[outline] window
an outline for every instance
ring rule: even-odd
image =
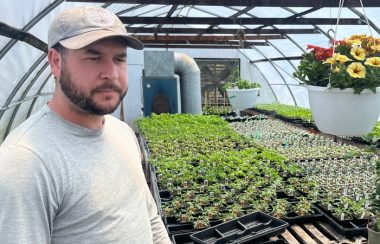
[[[202,101],[202,105],[227,105],[229,104],[226,92],[222,88],[224,84],[230,80],[233,70],[240,67],[240,59],[195,59],[201,73],[201,87]]]

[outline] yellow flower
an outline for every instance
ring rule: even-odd
[[[380,67],[380,57],[373,57],[371,58],[367,58],[365,64],[370,66],[379,67]]]
[[[336,62],[344,63],[348,61],[353,61],[347,57],[347,56],[335,53],[334,53],[332,57],[327,59],[326,60],[324,63],[333,64],[338,63]]]
[[[361,45],[363,39],[366,39],[366,35],[352,35],[350,38],[345,40],[350,46],[357,45]]]
[[[370,48],[372,50],[376,52],[376,51],[380,51],[380,43],[378,42],[377,41],[375,45],[371,45]]]
[[[380,38],[373,38],[370,40],[368,40],[368,45],[370,45],[369,48],[374,51],[376,52],[380,51]]]
[[[352,56],[357,60],[364,60],[366,58],[366,54],[364,49],[360,47],[355,46],[355,47],[352,48],[350,53],[351,53]]]
[[[336,54],[333,54],[333,57],[329,58],[328,57],[324,63],[333,64],[337,63],[336,62],[336,59],[335,58]]]
[[[340,72],[340,68],[337,67],[336,66],[332,72],[335,73],[339,73]]]
[[[366,37],[366,34],[355,34],[351,36],[350,39],[366,39],[367,35]]]
[[[339,54],[337,54],[335,58],[337,62],[338,60],[340,63],[344,63],[348,61],[353,61],[347,57],[347,56]]]
[[[353,62],[347,67],[347,71],[351,77],[356,78],[365,78],[366,72],[365,68],[361,63],[357,62]]]

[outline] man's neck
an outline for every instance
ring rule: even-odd
[[[61,116],[61,117],[70,122],[87,128],[94,129],[100,129],[103,127],[105,119],[103,115],[96,115],[90,114],[84,111],[82,111],[74,105],[61,102],[61,103],[55,99],[53,98],[48,104],[49,108],[57,114]]]

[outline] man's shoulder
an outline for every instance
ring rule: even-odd
[[[6,138],[1,146],[3,147],[7,145],[13,145],[17,144],[25,138],[33,137],[36,136],[32,134],[37,134],[46,129],[47,128],[43,128],[44,119],[46,118],[46,110],[42,108],[26,120],[24,121],[10,132],[10,133]]]
[[[120,119],[117,118],[112,115],[106,115],[106,123],[109,123],[109,126],[115,127],[116,126],[119,128],[127,129],[129,131],[133,131],[131,127],[125,122],[120,120]]]

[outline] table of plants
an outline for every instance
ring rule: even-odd
[[[314,123],[310,109],[295,106],[291,105],[279,104],[259,104],[254,106],[251,110],[270,115],[285,121],[300,125],[307,128],[311,128],[318,129]],[[371,132],[366,135],[359,137],[346,137],[344,138],[352,141],[368,145],[371,145],[380,148],[380,121],[378,121],[373,128]],[[210,106],[205,108],[207,113],[213,113],[220,114],[223,112],[227,113],[232,110],[228,106],[218,107],[212,107]]]
[[[258,211],[266,213],[290,223],[311,222],[323,219],[327,221],[341,234],[345,236],[366,235],[366,226],[370,213],[370,197],[375,185],[375,168],[378,157],[374,154],[354,146],[335,142],[331,139],[307,131],[278,120],[268,119],[263,115],[238,118],[235,122],[227,122],[223,117],[212,115],[160,114],[138,120],[138,125],[145,143],[154,183],[156,200],[170,235],[176,235],[180,233],[191,233]]]

